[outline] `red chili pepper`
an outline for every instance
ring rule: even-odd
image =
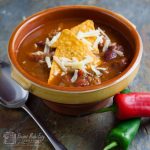
[[[133,92],[135,93],[122,94],[118,94],[114,96],[114,104],[112,106],[105,108],[102,109],[95,112],[104,112],[111,111],[115,112],[118,119],[123,120],[132,118],[145,117],[150,117],[150,93],[145,93]]]
[[[142,93],[134,92],[136,93],[120,94],[115,95],[114,100],[115,103],[117,107],[117,110],[116,114],[118,118],[119,119],[124,120],[122,119],[126,119],[138,117],[150,117],[150,93]]]

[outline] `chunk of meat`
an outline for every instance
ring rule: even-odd
[[[39,48],[44,48],[45,46],[45,42],[43,41],[39,41],[35,43]]]
[[[76,81],[74,82],[76,83],[72,83],[71,81],[72,75],[72,73],[70,73],[63,75],[61,79],[63,84],[65,84],[67,86],[72,84],[77,87],[82,87],[90,85],[97,85],[101,84],[101,78],[97,76],[90,74],[86,74],[85,76],[85,73],[81,70],[79,70],[78,73],[78,77]]]
[[[82,86],[80,87],[91,85],[97,85],[101,84],[101,80],[100,77],[92,75],[93,74],[90,74],[86,75],[85,77],[85,75],[78,77],[78,78],[75,84],[77,86]]]
[[[94,76],[91,82],[91,85],[97,85],[101,84],[101,78],[97,76]]]
[[[107,61],[111,60],[117,57],[117,55],[116,51],[124,52],[124,50],[123,46],[116,43],[112,43],[108,48],[109,49],[105,52],[104,56],[104,60]]]
[[[104,60],[107,61],[111,60],[117,57],[117,56],[116,52],[111,49],[109,49],[105,52],[104,56]]]
[[[66,74],[64,75],[63,75],[61,79],[64,84],[66,85],[70,85],[72,76],[70,75],[72,74]]]
[[[93,79],[93,75],[92,74],[88,74],[86,77],[86,79],[87,79],[89,83],[91,83]]]
[[[124,50],[123,46],[116,43],[112,43],[111,46],[113,49],[119,51],[124,52]]]
[[[79,87],[80,85],[82,87],[90,85],[89,81],[84,77],[80,77],[76,80],[75,85],[75,86]]]
[[[127,65],[128,63],[128,59],[125,57],[115,60],[111,63],[111,67],[112,67],[117,70],[120,70],[120,68],[124,69]]]

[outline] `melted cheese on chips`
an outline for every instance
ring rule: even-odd
[[[94,23],[92,20],[87,20],[78,25],[70,29],[72,33],[76,35],[77,37],[78,33],[82,32],[84,33],[88,32],[93,31],[95,30]],[[92,47],[94,44],[97,38],[96,36],[90,36],[92,37],[87,37],[80,40],[83,42],[83,43],[88,45],[90,47],[87,49],[92,50],[93,50],[93,53],[98,54],[99,52],[98,47],[93,47],[92,49]],[[58,46],[58,42],[56,42],[60,40],[58,39],[52,46],[52,47],[56,47]]]
[[[86,56],[93,58],[92,65],[99,65],[100,63],[100,59],[95,56],[88,48],[86,44],[85,44],[74,35],[71,30],[66,29],[64,30],[63,30],[59,38],[55,44],[57,44],[57,46],[54,57],[57,59],[58,58],[62,57],[70,59],[75,58],[79,61],[80,61],[84,60]],[[57,62],[53,60],[50,72],[50,75],[48,80],[48,84],[54,83],[58,83],[59,81],[58,76],[61,76],[61,74],[63,71],[61,67],[59,66]]]

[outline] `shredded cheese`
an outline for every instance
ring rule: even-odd
[[[88,46],[89,50],[93,50],[92,45],[93,44],[84,38],[79,39],[85,44]]]
[[[92,43],[85,39],[86,38],[81,38],[81,41],[86,44],[90,46],[92,46]]]
[[[93,59],[91,56],[86,56],[86,58],[84,60],[80,61],[79,62],[77,58],[73,58],[72,60],[64,57],[61,57],[59,58],[55,56],[53,56],[53,60],[58,64],[63,71],[64,72],[68,71],[67,70],[67,68],[68,66],[70,70],[70,68],[74,70],[75,70],[79,69],[84,71],[82,72],[88,73],[86,70],[86,65],[94,60]]]
[[[61,32],[59,32],[54,36],[53,36],[52,40],[48,42],[47,43],[48,46],[50,47],[57,41],[61,34]]]
[[[86,43],[89,49],[90,50],[94,50],[94,48],[92,44],[92,43],[85,39],[87,37],[91,37],[96,36],[97,38],[100,34],[99,30],[91,30],[88,32],[83,32],[79,31],[77,34],[77,38],[83,42],[85,45]],[[96,46],[95,45],[95,47],[96,47]]]
[[[79,31],[77,35],[77,36],[79,39],[87,37],[99,36],[100,35],[99,30],[91,30],[88,32],[83,32]]]
[[[103,43],[103,36],[98,36],[93,45],[93,48],[97,48],[99,43]]]
[[[78,62],[78,59],[76,57],[72,57],[72,61],[74,62]]]
[[[62,71],[61,76],[63,76],[67,73],[65,72],[63,72]]]
[[[102,29],[98,28],[97,30],[99,30],[99,31],[103,36],[104,34],[105,40],[104,46],[102,50],[104,53],[108,48],[111,43],[111,41],[109,37],[107,35]]]
[[[93,58],[90,56],[86,56],[84,60],[82,60],[82,63],[85,65],[93,61]]]
[[[102,70],[104,72],[108,74],[109,73],[108,68],[101,67],[97,67],[98,70]]]
[[[99,26],[97,30],[108,39],[110,40],[106,33],[105,33]]]
[[[97,66],[91,65],[91,68],[94,73],[98,76],[101,76],[103,74],[95,67]]]
[[[65,66],[70,67],[76,68],[78,65],[79,68],[77,69],[82,69],[79,67],[87,64],[93,61],[93,58],[90,56],[85,56],[87,57],[83,60],[82,61],[78,61],[77,57],[75,61],[73,60],[65,61],[63,62]]]
[[[53,60],[58,64],[61,69],[65,72],[67,71],[67,69],[64,65],[63,62],[62,64],[58,57],[54,56],[53,55]]]
[[[49,45],[48,47],[49,39],[47,37],[45,43],[44,52],[45,54],[49,53]]]
[[[114,50],[115,53],[120,56],[123,57],[124,55],[122,51]]]
[[[39,60],[39,64],[40,62],[41,64],[46,62],[42,60]]]
[[[84,38],[85,37],[80,36],[81,32],[80,30],[77,35],[77,38],[82,41],[82,42],[88,46],[89,50],[93,50],[92,45],[93,44]]]
[[[67,62],[71,62],[71,60],[65,57],[60,57],[60,59],[59,57],[60,61],[67,63]]]
[[[45,54],[41,51],[35,51],[37,52],[32,52],[32,55],[38,55],[39,56]]]
[[[71,67],[73,69],[81,69],[81,71],[84,67],[83,63],[78,61],[79,62],[72,62],[68,63],[70,62],[66,63],[65,67],[66,66],[67,67]]]
[[[46,64],[47,63],[48,68],[51,68],[51,61],[50,57],[46,56],[45,59]]]
[[[89,74],[90,75],[92,74],[88,72],[85,68],[86,67],[82,68],[82,72],[83,70],[84,74]]]
[[[37,44],[35,42],[34,47],[37,48],[38,48]]]
[[[109,68],[98,67],[96,68],[103,71],[109,70],[107,69]]]
[[[73,77],[71,79],[72,84],[73,83],[77,80],[78,76],[78,70],[75,70]]]
[[[87,44],[89,49],[92,50],[95,48],[97,48],[98,44],[103,42],[103,37],[105,38],[105,42],[102,50],[104,53],[108,48],[111,43],[111,40],[110,39],[105,33],[102,29],[98,28],[97,30],[91,30],[88,32],[83,32],[79,31],[77,34],[77,38],[81,40],[83,43]],[[97,38],[94,43],[93,46],[89,41],[84,38],[88,37],[92,37],[94,36],[98,37]]]
[[[106,39],[102,50],[104,53],[106,51],[111,43],[112,42],[108,39]]]

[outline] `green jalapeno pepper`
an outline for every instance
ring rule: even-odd
[[[115,147],[117,148],[121,148],[121,150],[127,150],[128,148],[128,147],[132,141],[136,134],[139,128],[141,120],[140,118],[133,118],[135,119],[123,121],[114,128],[108,133],[107,139],[107,143],[108,145],[102,150],[109,150]],[[128,93],[131,91],[128,89],[126,89],[121,92],[123,93]]]
[[[119,124],[109,132],[107,139],[107,141],[108,145],[103,149],[105,150],[109,150],[113,148],[114,147],[118,147],[122,149],[120,150],[127,150],[128,148],[128,147],[132,141],[136,134],[138,130],[140,125],[140,120],[141,122],[140,118],[134,118],[136,119],[128,120],[124,121]]]

